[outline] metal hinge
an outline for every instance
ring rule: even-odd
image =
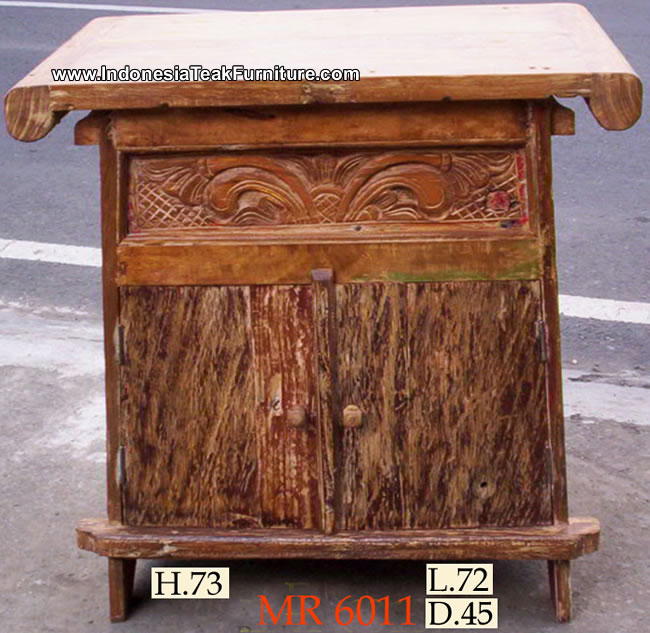
[[[116,469],[116,479],[118,487],[123,487],[126,482],[126,475],[125,452],[125,448],[122,444],[117,450]]]
[[[126,355],[125,332],[124,325],[118,324],[115,329],[114,342],[116,358],[116,362],[120,365],[124,365],[126,361]]]
[[[536,322],[536,330],[537,348],[540,359],[540,361],[544,363],[548,362],[548,355],[547,332],[545,321],[541,319]]]

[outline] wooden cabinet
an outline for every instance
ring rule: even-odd
[[[509,6],[407,9],[156,17],[130,17],[94,21],[7,95],[8,130],[21,141],[40,138],[70,109],[94,110],[76,126],[76,142],[100,145],[108,452],[108,520],[85,520],[78,528],[79,546],[109,558],[111,618],[124,619],[137,558],[395,558],[435,560],[547,559],[557,619],[569,619],[569,560],[598,549],[598,520],[569,517],[567,505],[550,148],[551,134],[573,134],[573,114],[551,96],[585,96],[598,121],[609,130],[630,127],[640,113],[640,82],[587,12],[576,5]],[[279,33],[289,21],[294,24],[286,51],[303,50],[307,67],[358,66],[362,79],[348,82],[249,82],[51,83],[48,69],[69,65],[144,63],[142,36],[165,64],[198,63],[197,52],[214,50],[214,33],[232,30],[232,51],[219,50],[252,68],[290,59],[258,37],[260,26]],[[355,55],[343,61],[330,39],[317,39],[330,28],[343,43],[358,42]],[[536,45],[522,47],[521,24]],[[497,44],[476,50],[477,36]]]

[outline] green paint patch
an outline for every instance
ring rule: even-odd
[[[411,262],[412,267],[422,267],[421,271],[403,270],[380,271],[355,276],[350,281],[355,282],[389,281],[401,283],[424,282],[510,280],[531,280],[540,279],[542,275],[542,250],[539,241],[527,238],[504,243],[494,244],[487,242],[472,244],[456,246],[453,260],[448,256],[437,262],[424,258]],[[471,260],[465,257],[471,255]],[[485,268],[481,266],[484,260]],[[456,262],[459,267],[455,267]]]
[[[536,259],[517,263],[509,268],[495,274],[479,270],[446,270],[424,271],[418,273],[395,271],[374,275],[368,274],[356,276],[351,279],[352,282],[387,281],[404,283],[423,282],[458,281],[512,280],[533,280],[541,277],[540,262]]]
[[[479,271],[439,271],[417,274],[396,272],[388,274],[387,278],[392,281],[405,282],[434,281],[451,281],[462,280],[473,281],[489,279],[490,277]]]
[[[539,259],[535,258],[535,259],[518,263],[504,272],[504,278],[510,279],[531,280],[541,278],[541,263]]]

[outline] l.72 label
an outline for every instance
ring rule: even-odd
[[[426,595],[445,595],[468,596],[477,595],[488,596],[493,593],[493,564],[426,564]]]

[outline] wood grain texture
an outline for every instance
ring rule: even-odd
[[[110,134],[111,140],[115,146],[115,137],[112,128],[112,124],[109,113],[101,111],[93,111],[83,118],[77,121],[74,128],[74,141],[75,145],[85,146],[90,145],[98,145],[101,141],[102,135],[109,125],[110,127]]]
[[[460,240],[488,240],[511,239],[535,236],[538,219],[534,213],[521,222],[512,219],[496,221],[488,220],[472,223],[440,222],[411,222],[407,221],[311,224],[255,225],[220,227],[175,228],[148,229],[128,235],[126,239],[129,246],[141,245],[181,244],[226,243],[232,245],[239,245],[260,242],[264,244],[311,243],[349,243],[362,244],[382,242],[430,242]]]
[[[349,224],[400,222],[478,224],[497,226],[504,221],[524,225],[528,219],[524,150],[496,151],[442,151],[413,149],[384,151],[334,150],[325,151],[246,153],[231,152],[198,156],[133,157],[130,166],[129,233],[136,234],[147,230],[210,227],[220,231],[246,226]]]
[[[551,112],[551,133],[554,135],[575,135],[575,115],[573,110],[561,104],[554,99],[552,99],[547,102]]]
[[[305,106],[226,108],[168,108],[153,110],[120,110],[111,112],[112,136],[117,147],[124,150],[188,150],[219,148],[317,146],[375,144],[381,145],[399,141],[400,145],[522,145],[526,139],[526,103],[521,101],[455,102],[353,104],[317,104]]]
[[[250,312],[255,361],[254,368],[256,393],[255,424],[259,486],[262,509],[262,525],[267,526],[301,527],[307,529],[320,528],[322,521],[318,452],[321,448],[315,399],[313,307],[311,288],[307,286],[257,286],[250,289]],[[297,426],[290,425],[289,412],[296,407],[301,407],[307,416],[305,422]],[[247,407],[243,401],[240,406]]]
[[[129,603],[132,594],[136,564],[136,559],[130,558],[115,558],[108,558],[109,595],[109,617],[112,622],[122,622],[127,619]]]
[[[171,235],[166,238],[141,240],[125,238],[117,249],[118,265],[116,280],[119,285],[150,285],[297,284],[311,284],[310,271],[319,268],[335,269],[338,282],[364,283],[374,281],[428,281],[518,279],[532,280],[540,277],[541,254],[538,239],[529,233],[517,232],[513,229],[504,229],[497,237],[481,239],[461,237],[426,241],[391,241],[387,237],[376,243],[305,241],[296,243],[285,237],[285,243],[237,242],[233,243]]]
[[[337,359],[338,349],[336,314],[336,297],[333,271],[329,269],[314,269],[311,274],[314,311],[313,322],[315,345],[314,355],[315,367],[314,372],[316,383],[316,408],[320,440],[317,461],[320,470],[321,500],[323,519],[322,529],[327,535],[335,532],[337,517],[340,513],[339,474],[342,468],[340,445],[338,373]]]
[[[551,596],[557,621],[561,623],[569,622],[571,618],[571,593],[570,570],[570,560],[548,560],[549,581],[551,589]]]
[[[102,293],[105,377],[107,455],[106,471],[107,485],[107,512],[109,520],[118,521],[123,520],[122,507],[122,492],[117,470],[117,457],[121,441],[119,419],[119,371],[116,344],[116,335],[119,322],[119,291],[115,280],[117,266],[116,249],[121,237],[119,220],[121,206],[122,162],[104,129],[100,144],[101,222],[102,257]]]
[[[9,134],[16,139],[28,142],[32,142],[40,139],[47,135],[50,131],[66,113],[65,111],[53,111],[50,107],[50,89],[46,86],[33,86],[27,87],[15,86],[10,92],[5,95],[4,105],[5,119]]]
[[[356,405],[363,411],[363,425],[343,430],[342,514],[340,521],[341,530],[542,525],[552,522],[548,425],[545,367],[537,353],[537,323],[542,313],[539,283],[532,282],[488,283],[397,284],[342,285],[337,288],[340,406]]]
[[[412,527],[422,527],[435,516],[436,526],[540,525],[552,522],[551,503],[548,422],[546,403],[546,366],[538,353],[537,325],[542,316],[540,285],[535,282],[409,285],[408,292],[409,336],[409,420],[405,454],[409,468],[405,494],[409,504],[405,511]]]
[[[47,134],[62,114],[71,110],[101,110],[173,107],[248,106],[300,104],[507,99],[543,99],[554,95],[586,97],[599,123],[610,130],[632,126],[641,113],[641,82],[632,68],[586,9],[572,3],[505,6],[431,7],[245,13],[221,12],[199,15],[102,17],[91,22],[16,85],[5,98],[5,114],[9,131],[19,140],[36,140]],[[227,66],[240,65],[249,69],[272,67],[276,64],[293,70],[296,50],[301,51],[300,67],[319,70],[324,68],[359,69],[360,81],[247,81],[233,77],[231,81],[163,81],[119,82],[53,81],[51,68],[160,68],[187,67],[197,64],[212,70],[216,61]]]
[[[598,73],[592,77],[592,95],[586,99],[591,112],[602,127],[608,130],[623,130],[629,128],[639,119],[642,109],[643,87],[639,77],[632,73]]]
[[[310,287],[259,286],[207,288],[134,288],[124,292],[122,318],[126,331],[127,359],[122,371],[122,409],[127,469],[126,521],[133,525],[173,525],[231,527],[249,526],[319,528],[322,522],[318,453],[320,442],[315,407],[313,311]],[[292,426],[287,416],[294,407],[304,408],[305,425]]]
[[[210,530],[198,528],[132,527],[110,524],[104,520],[83,520],[77,529],[77,546],[100,555],[139,558],[209,559],[230,558],[294,558],[467,560],[514,559],[569,560],[597,550],[600,528],[598,521],[592,518],[573,518],[568,524],[525,528],[498,528],[351,532],[329,535],[303,530]]]
[[[363,424],[355,428],[343,428],[341,439],[342,467],[340,474],[341,514],[338,518],[340,530],[389,529],[408,527],[403,512],[404,497],[403,480],[406,459],[418,459],[414,456],[407,456],[400,450],[399,441],[408,423],[404,411],[407,376],[407,361],[405,286],[401,284],[337,285],[338,368],[340,408],[356,405],[362,412]]]
[[[261,526],[261,502],[258,484],[258,431],[254,410],[253,352],[250,335],[249,292],[247,288],[202,288],[135,288],[122,290],[121,320],[125,328],[127,359],[121,374],[121,422],[126,451],[125,523],[134,525],[204,526],[225,527]]]
[[[548,352],[548,398],[549,420],[553,467],[553,511],[555,521],[565,522],[569,515],[568,505],[563,395],[562,391],[561,336],[558,295],[558,281],[556,257],[554,205],[552,191],[551,139],[552,121],[552,113],[547,104],[535,104],[530,106],[531,132],[531,152],[536,163],[535,176],[532,183],[539,206],[540,226],[540,235],[543,246],[543,263],[544,273],[542,279],[545,330]]]

